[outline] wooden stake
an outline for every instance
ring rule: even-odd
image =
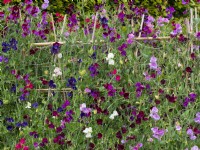
[[[51,16],[53,28],[55,43],[57,41],[55,28],[54,21],[52,13],[51,12]]]
[[[68,91],[72,91],[72,89],[70,88],[64,88],[62,89],[34,89],[37,91],[42,92],[55,91],[64,91],[62,92]]]
[[[197,8],[196,6],[195,9],[195,19],[198,19]],[[196,24],[196,34],[198,31],[198,24]]]
[[[94,36],[96,28],[97,21],[98,13],[97,11],[95,18],[95,20],[93,29],[92,40],[92,44],[94,41]]]
[[[193,16],[194,18],[193,13],[193,9],[191,7],[190,12],[190,29],[192,36],[193,34]],[[191,53],[193,53],[193,41],[191,41]]]
[[[61,40],[61,39],[64,29],[66,21],[66,14],[64,17],[63,27],[62,25],[61,33],[60,42]]]
[[[143,27],[144,19],[145,15],[143,13],[142,17],[142,21],[141,22],[139,35],[138,37],[141,37],[141,32]]]

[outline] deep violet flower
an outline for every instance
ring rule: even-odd
[[[72,77],[68,79],[67,87],[70,87],[75,90],[77,89],[76,84],[77,82],[75,78],[73,77]]]
[[[63,104],[62,107],[62,109],[64,109],[71,104],[70,103],[67,99]]]
[[[54,54],[55,55],[59,53],[60,51],[61,45],[57,42],[55,42],[51,48],[51,54]]]
[[[5,42],[2,42],[2,51],[5,53],[10,50],[10,44]]]
[[[98,67],[99,69],[99,65],[96,63],[92,64],[91,64],[88,69],[90,71],[90,75],[93,77],[94,77],[99,74]]]
[[[56,85],[53,80],[50,80],[49,83],[49,87],[52,88],[56,88]]]

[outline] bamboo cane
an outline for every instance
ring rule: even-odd
[[[55,43],[57,41],[55,28],[54,21],[52,13],[51,12],[51,17],[53,28],[54,35]]]

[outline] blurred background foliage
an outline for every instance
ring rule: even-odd
[[[178,18],[186,17],[188,15],[183,15],[183,13],[187,8],[192,7],[198,7],[199,11],[200,9],[200,4],[196,2],[198,0],[190,0],[190,4],[188,5],[184,5],[182,4],[182,0],[49,0],[50,4],[47,10],[53,13],[60,12],[58,13],[64,14],[69,11],[73,9],[73,10],[77,10],[86,14],[92,14],[94,11],[94,5],[105,3],[107,7],[111,10],[116,10],[120,3],[125,3],[123,4],[128,5],[128,2],[133,1],[136,6],[147,8],[149,13],[153,16],[166,16],[166,9],[170,6],[174,7],[176,11],[174,14],[175,17]],[[33,0],[36,5],[41,6],[43,2],[43,0]],[[25,1],[26,0],[12,0],[12,4],[18,4]],[[1,0],[0,4],[2,8],[3,6],[3,2]]]

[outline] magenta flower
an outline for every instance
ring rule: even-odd
[[[130,145],[130,150],[138,150],[144,145],[142,143],[138,143],[136,146],[132,147]]]
[[[193,120],[197,123],[200,124],[200,112],[197,112],[196,114],[196,118]]]
[[[162,137],[165,133],[165,129],[160,129],[160,131],[158,127],[153,127],[155,128],[151,128],[151,129],[153,133],[153,137],[159,140],[161,140]]]
[[[151,110],[150,115],[150,117],[157,121],[158,120],[160,120],[160,116],[158,114],[158,109],[155,107],[154,106]]]
[[[191,1],[189,0],[182,0],[182,4],[184,5],[186,5]]]
[[[172,32],[170,33],[172,37],[173,35],[173,37],[179,34],[180,33],[182,33],[182,28],[180,24],[173,23],[174,28]]]

